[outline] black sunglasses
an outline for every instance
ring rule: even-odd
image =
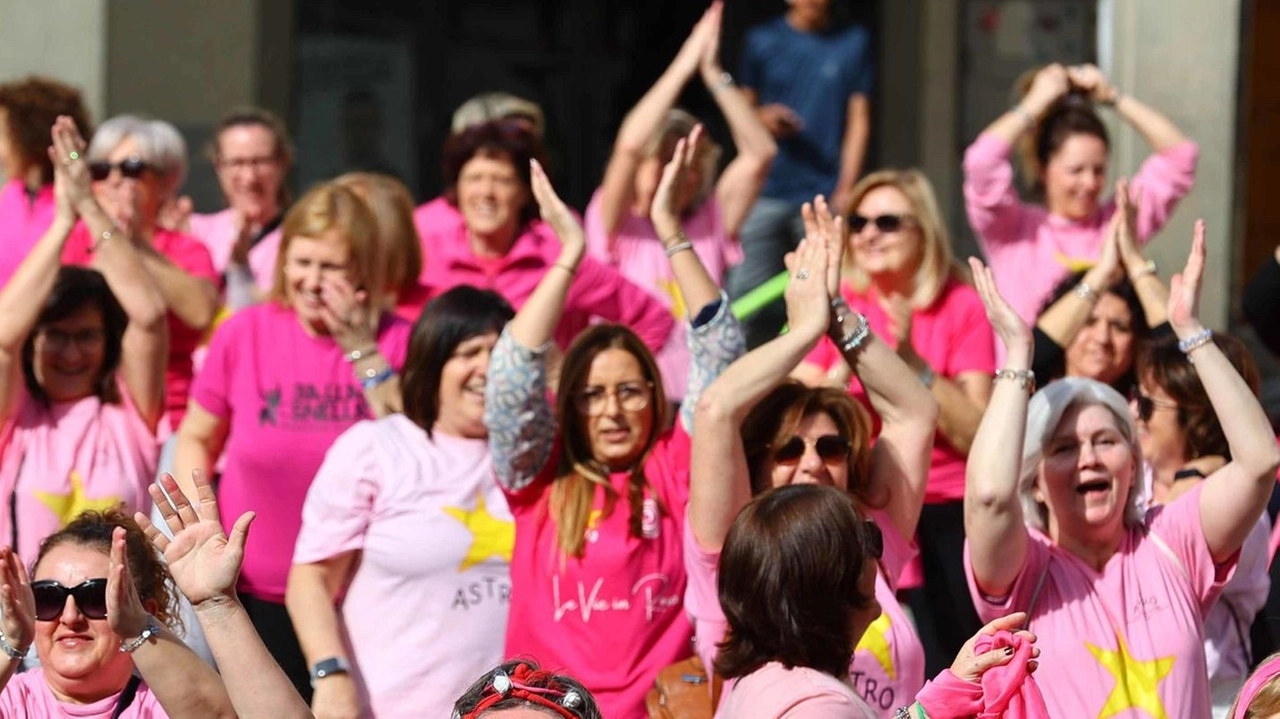
[[[109,177],[113,169],[118,169],[123,177],[130,179],[139,179],[147,170],[152,169],[150,165],[137,156],[131,156],[119,163],[113,164],[109,162],[101,161],[89,163],[90,174],[93,181],[104,181]]]
[[[1130,392],[1130,400],[1134,402],[1137,408],[1139,419],[1144,422],[1149,422],[1156,408],[1166,408],[1175,409],[1179,406],[1175,403],[1164,400],[1158,400],[1142,393],[1139,387],[1135,385]]]
[[[53,580],[34,581],[31,586],[35,601],[36,618],[41,621],[52,621],[57,619],[65,609],[67,596],[73,596],[80,613],[91,619],[103,619],[107,617],[106,604],[107,578],[96,578],[68,588]]]
[[[851,451],[851,444],[847,439],[839,435],[822,435],[813,441],[816,452],[823,461],[834,461],[848,458]],[[809,442],[798,436],[794,436],[774,452],[774,461],[780,464],[789,464],[798,462],[802,457]]]
[[[874,224],[881,233],[890,233],[898,231],[904,226],[910,223],[912,218],[908,215],[885,214],[872,218],[856,214],[849,217],[849,226],[852,232],[859,233],[869,224]]]
[[[883,532],[875,522],[870,520],[863,521],[863,530],[862,535],[864,548],[868,554],[875,560],[879,560],[883,557],[884,549],[884,541]]]

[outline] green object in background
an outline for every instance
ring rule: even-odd
[[[740,320],[748,319],[765,307],[783,296],[789,278],[788,273],[784,271],[766,281],[732,303],[731,308],[734,315]]]

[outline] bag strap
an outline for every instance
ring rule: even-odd
[[[1027,619],[1023,629],[1030,630],[1031,621],[1034,611],[1048,574],[1051,557],[1046,557],[1046,561],[1030,599],[1027,609]]]
[[[119,697],[110,719],[119,719],[133,702],[142,679],[137,675],[132,675]]]

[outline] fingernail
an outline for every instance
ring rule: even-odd
[[[1013,647],[1007,647],[1003,650],[1006,656],[1010,656],[1014,654],[1014,650]]]

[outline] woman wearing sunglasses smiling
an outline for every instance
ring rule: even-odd
[[[918,533],[919,561],[909,566],[902,579],[924,638],[930,674],[940,671],[981,624],[970,606],[962,561],[964,469],[969,446],[990,394],[994,362],[994,336],[975,290],[965,281],[961,266],[954,260],[948,233],[929,180],[917,170],[883,170],[867,176],[853,188],[844,280],[839,295],[868,321],[869,326],[927,386],[938,406],[938,419]],[[867,391],[857,380],[848,380],[848,365],[833,340],[823,338],[793,374],[809,384],[846,388],[866,407]]]
[[[9,548],[0,549],[0,600],[1,628],[0,715],[7,717],[78,717],[84,719],[198,719],[235,716],[228,696],[217,674],[166,628],[176,620],[176,597],[171,593],[168,569],[139,526],[118,509],[105,512],[86,512],[42,543],[29,580],[25,566]],[[13,676],[27,648],[34,644],[41,663],[37,669]]]
[[[554,413],[546,398],[546,355],[577,268],[585,252],[585,233],[571,212],[556,196],[540,166],[533,165],[533,188],[543,215],[562,241],[561,255],[500,337],[490,362],[484,410],[494,470],[507,495],[516,526],[511,571],[513,601],[507,629],[506,656],[533,655],[544,665],[566,668],[596,695],[604,715],[618,719],[645,718],[644,698],[660,668],[689,656],[691,628],[681,607],[686,577],[680,547],[688,489],[689,453],[693,406],[702,389],[743,351],[741,331],[721,293],[687,242],[679,242],[680,221],[674,198],[696,154],[696,133],[679,141],[655,193],[650,216],[661,237],[673,238],[666,251],[692,318],[686,335],[693,358],[684,406],[674,428],[667,430],[669,407],[654,357],[635,333],[622,325],[600,324],[587,329],[569,348],[563,360]]]
[[[900,574],[915,552],[910,543],[921,513],[938,410],[937,403],[902,358],[869,328],[865,316],[850,309],[838,293],[841,261],[845,245],[843,218],[832,218],[823,201],[814,212],[806,206],[807,237],[786,261],[791,277],[785,295],[790,330],[735,362],[704,393],[696,408],[688,521],[684,546],[689,581],[686,608],[695,621],[697,652],[709,668],[725,629],[725,615],[716,597],[717,566],[730,524],[746,502],[774,487],[801,484],[829,485],[849,492],[861,517],[874,521],[883,536],[883,554],[868,566],[872,577],[864,591],[877,600],[885,615],[866,619],[869,628],[843,669],[856,694],[867,699],[877,716],[892,717],[897,706],[909,703],[925,682],[925,656],[917,633],[894,596]],[[828,333],[854,368],[883,424],[875,449],[871,448],[871,417],[843,388],[806,386],[786,376]]]

